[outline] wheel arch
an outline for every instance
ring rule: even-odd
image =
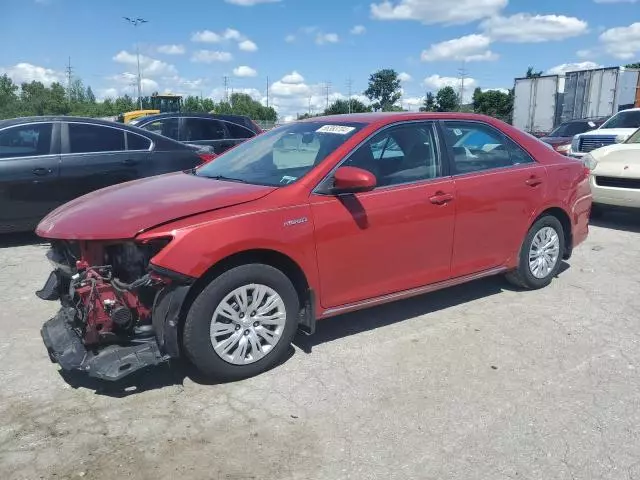
[[[532,221],[529,228],[541,218],[548,215],[555,217],[562,225],[565,243],[565,249],[563,253],[563,257],[566,261],[571,257],[573,246],[572,223],[569,214],[561,207],[554,206],[545,209],[537,216]]]
[[[225,271],[243,265],[254,263],[268,265],[279,270],[290,279],[298,295],[302,311],[299,323],[305,333],[315,333],[315,316],[314,295],[304,271],[297,262],[287,255],[276,250],[268,249],[251,249],[233,253],[210,266],[191,286],[186,296],[181,308],[179,334],[181,346],[182,344],[182,331],[187,314],[191,305],[195,299],[210,282]]]

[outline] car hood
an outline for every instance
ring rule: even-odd
[[[629,136],[635,132],[638,128],[619,128],[603,129],[602,128],[594,130],[580,134],[579,135],[580,137],[593,136],[613,136],[624,135]]]
[[[598,175],[633,177],[634,178],[640,178],[640,144],[617,144],[604,147],[590,152],[597,162],[596,168],[592,171]]]
[[[132,238],[141,232],[170,221],[209,211],[257,200],[274,191],[275,187],[252,185],[226,181],[220,181],[198,176],[188,173],[178,172],[124,183],[93,192],[72,201],[56,209],[41,221],[36,230],[37,235],[45,238],[89,240],[100,240]]]
[[[555,145],[570,144],[572,139],[572,137],[541,137],[540,140],[551,145]]]

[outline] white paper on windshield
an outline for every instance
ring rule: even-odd
[[[336,125],[325,125],[316,130],[317,133],[331,133],[336,134],[345,135],[353,131],[355,127]]]
[[[456,136],[460,136],[462,135],[462,131],[459,129],[454,129],[453,131]]]
[[[593,128],[597,126],[596,125],[594,122],[590,121],[589,120],[588,125]]]

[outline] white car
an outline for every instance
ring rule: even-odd
[[[590,182],[593,198],[594,213],[600,213],[598,207],[602,205],[621,207],[640,208],[640,128],[623,143],[603,147],[586,154],[583,158],[583,162],[591,171]]]
[[[640,126],[640,108],[635,108],[620,111],[609,119],[603,124],[598,129],[583,133],[574,136],[571,145],[569,156],[577,158],[582,158],[588,153],[596,149],[610,145],[625,142]]]

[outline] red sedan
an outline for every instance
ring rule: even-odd
[[[64,369],[84,370],[94,377],[114,380],[146,366],[184,355],[205,374],[228,380],[255,375],[275,365],[284,355],[297,329],[313,334],[317,320],[501,273],[522,288],[536,289],[550,284],[561,264],[587,236],[591,199],[587,169],[579,162],[556,153],[539,140],[495,119],[469,114],[372,113],[323,117],[285,125],[257,136],[195,170],[139,180],[96,191],[60,207],[41,222],[36,233],[52,242],[48,257],[55,268],[38,297],[62,302],[60,313],[43,325],[42,335],[50,355]]]

